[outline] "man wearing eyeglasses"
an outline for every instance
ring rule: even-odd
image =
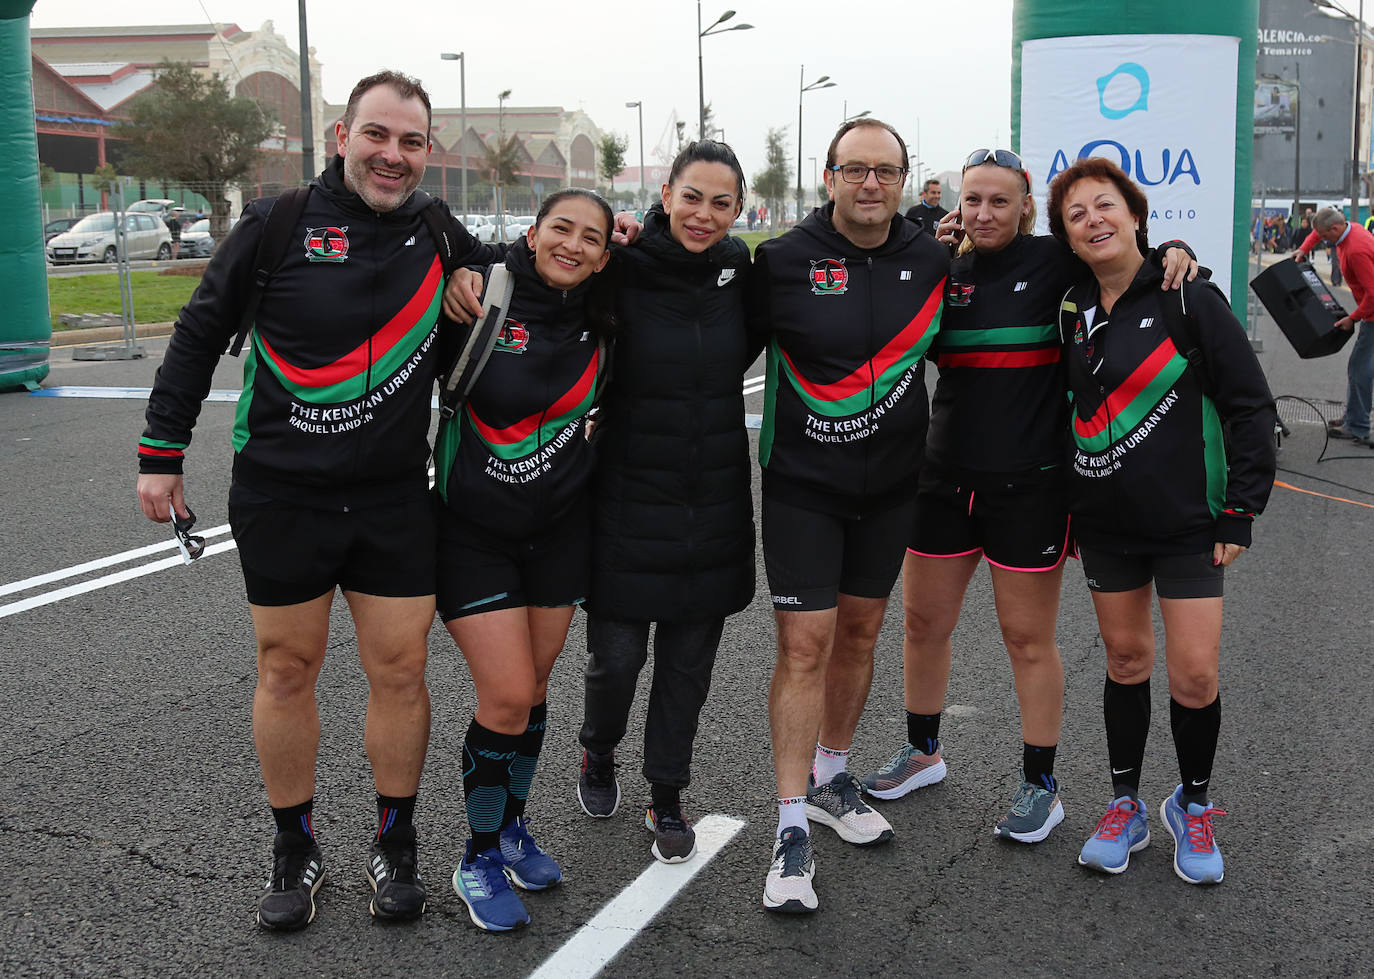
[[[763,899],[770,910],[801,913],[816,909],[810,823],[822,823],[855,845],[880,844],[894,835],[886,820],[862,801],[858,780],[846,770],[848,751],[871,684],[874,646],[912,524],[916,481],[929,413],[921,360],[938,329],[949,252],[898,213],[909,162],[905,143],[889,125],[866,117],[841,125],[828,150],[824,180],[831,203],[812,212],[790,233],[759,245],[750,281],[751,329],[767,348],[768,376],[760,450],[763,479],[762,523],[765,561],[778,629],[778,653],[770,691],[770,722],[778,791],[778,832]]]

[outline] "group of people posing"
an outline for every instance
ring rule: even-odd
[[[462,748],[469,839],[452,881],[478,927],[502,932],[530,921],[517,892],[558,885],[563,869],[536,841],[525,813],[550,716],[546,686],[578,605],[588,613],[578,800],[589,817],[610,818],[622,803],[615,764],[653,632],[654,663],[642,754],[652,855],[669,864],[693,858],[696,838],[680,798],[690,781],[693,743],[726,620],[754,600],[755,536],[742,377],[762,352],[768,365],[760,442],[762,550],[778,631],[769,713],[779,809],[762,904],[781,913],[816,910],[814,823],[859,846],[890,841],[894,829],[866,799],[890,799],[945,778],[939,731],[955,626],[971,575],[986,557],[1022,712],[1023,780],[996,835],[1026,844],[1044,840],[1064,815],[1053,770],[1064,697],[1054,628],[1064,562],[1077,543],[1107,651],[1104,697],[1112,801],[1078,858],[1086,867],[1117,874],[1150,837],[1140,787],[1154,658],[1152,595],[1159,594],[1180,784],[1160,805],[1179,876],[1198,884],[1223,878],[1208,792],[1220,721],[1218,673],[1223,571],[1246,546],[1273,479],[1273,401],[1241,327],[1183,246],[1149,248],[1144,195],[1112,164],[1088,158],[1062,172],[1049,190],[1051,236],[1035,237],[1030,175],[1014,152],[980,148],[966,160],[958,206],[931,235],[897,212],[908,172],[907,147],[890,125],[865,117],[841,125],[825,154],[829,203],[750,254],[728,231],[744,205],[745,175],[728,145],[704,139],[684,147],[641,227],[588,190],[561,190],[544,201],[526,240],[482,246],[418,187],[429,147],[430,99],[416,80],[387,71],[359,81],[335,130],[339,151],[284,232],[269,200],[251,204],[181,314],[149,401],[137,492],[148,518],[190,527],[180,472],[220,352],[252,321],[233,436],[234,472],[229,508],[259,648],[253,731],[277,833],[259,923],[284,930],[310,923],[325,865],[311,819],[319,722],[314,695],[336,587],[349,603],[369,692],[365,742],[376,780],[378,827],[366,868],[377,918],[411,919],[425,910],[413,817],[429,732],[425,644],[436,609],[469,665],[478,703]],[[846,762],[871,684],[874,646],[897,574],[904,574],[906,741],[880,770],[858,779]],[[505,323],[475,383],[439,426],[428,488],[430,397],[473,321],[499,304]],[[484,287],[499,262],[515,283],[508,298]],[[932,408],[923,379],[927,359],[940,370]],[[293,243],[270,260],[277,234]]]

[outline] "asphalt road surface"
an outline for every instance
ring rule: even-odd
[[[550,732],[529,808],[539,840],[563,862],[565,884],[527,899],[532,926],[507,936],[478,932],[448,882],[466,835],[460,776],[461,739],[476,704],[462,658],[440,626],[430,635],[433,730],[417,816],[431,905],[420,922],[388,927],[370,921],[364,862],[376,812],[361,736],[366,692],[342,602],[319,690],[323,721],[315,822],[328,866],[316,923],[297,935],[264,934],[253,924],[256,901],[270,862],[271,825],[249,731],[255,648],[234,550],[212,552],[193,566],[148,567],[172,555],[169,531],[142,518],[133,495],[142,401],[0,395],[0,466],[5,482],[0,607],[0,823],[9,841],[9,893],[0,927],[0,972],[6,975],[424,975],[485,976],[578,975],[623,945],[602,974],[722,976],[943,975],[1369,975],[1374,933],[1374,783],[1371,779],[1370,549],[1374,515],[1374,452],[1324,445],[1319,419],[1344,397],[1344,356],[1301,363],[1271,325],[1261,320],[1262,359],[1275,393],[1306,398],[1280,405],[1292,433],[1281,447],[1279,485],[1256,529],[1255,545],[1228,574],[1222,677],[1224,722],[1213,787],[1227,878],[1218,888],[1189,887],[1172,873],[1168,835],[1153,817],[1154,840],[1119,878],[1090,874],[1074,861],[1110,796],[1100,704],[1104,657],[1078,564],[1066,572],[1058,636],[1066,670],[1067,706],[1058,764],[1067,819],[1043,844],[999,842],[990,833],[1015,791],[1020,760],[1016,700],[984,570],[976,575],[959,629],[944,734],[949,778],[882,808],[898,832],[893,843],[865,851],[817,827],[818,914],[779,918],[760,908],[776,817],[765,703],[774,652],[771,609],[761,599],[729,622],[698,742],[688,815],[713,819],[719,851],[710,861],[654,871],[616,902],[653,862],[641,817],[648,790],[639,776],[643,691],[619,762],[625,805],[610,821],[587,820],[574,801],[585,643],[580,615],[550,684]],[[879,644],[875,682],[850,767],[861,773],[881,763],[903,737],[900,608],[892,607]],[[206,404],[188,460],[188,494],[205,530],[225,525],[232,404]],[[166,341],[147,341],[148,360],[76,363],[60,350],[45,386],[149,387]],[[1154,808],[1177,781],[1161,658],[1143,792]],[[225,359],[213,387],[236,390],[240,364]],[[30,580],[111,556],[114,562],[44,583]],[[646,925],[638,908],[664,906]]]

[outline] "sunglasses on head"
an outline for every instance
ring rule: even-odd
[[[190,507],[186,506],[187,516],[183,518],[172,507],[171,516],[175,539],[185,564],[189,565],[203,554],[205,547],[205,541],[203,537],[189,533],[196,523],[196,517]]]
[[[1015,170],[1022,175],[1028,188],[1030,183],[1029,173],[1020,157],[1013,151],[1001,149],[982,148],[973,151],[964,163],[963,171],[990,162],[998,166]]]

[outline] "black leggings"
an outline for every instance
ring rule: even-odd
[[[711,675],[724,624],[724,617],[686,622],[658,622],[654,634],[654,670],[645,729],[643,775],[649,783],[684,788],[689,784],[692,753],[699,716],[708,695]],[[586,667],[584,719],[579,736],[580,743],[591,752],[608,755],[624,737],[640,671],[647,659],[650,622],[608,619],[589,614],[587,625],[588,662]]]

